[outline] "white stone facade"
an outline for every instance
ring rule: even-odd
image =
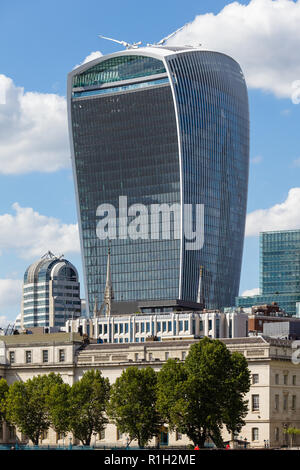
[[[216,311],[207,312],[163,313],[112,316],[108,317],[98,317],[91,319],[80,318],[75,320],[68,320],[66,323],[66,331],[77,332],[80,326],[83,332],[96,339],[100,338],[103,343],[138,343],[145,342],[149,337],[153,336],[157,337],[160,341],[171,339],[192,339],[196,336],[207,336],[211,338],[231,338],[248,336],[248,315],[242,312],[232,312],[224,313]]]
[[[144,367],[151,366],[158,372],[168,358],[177,358],[184,361],[190,346],[198,340],[148,341],[144,343],[112,344],[90,344],[83,347],[79,335],[61,334],[37,335],[23,335],[12,337],[4,337],[4,348],[2,343],[2,356],[0,367],[0,374],[10,384],[17,380],[25,380],[39,374],[60,373],[64,381],[71,385],[82,377],[87,370],[97,369],[113,383],[123,370],[130,366]],[[247,358],[252,380],[251,388],[247,396],[249,407],[245,425],[238,437],[241,441],[246,439],[250,446],[260,448],[265,446],[278,447],[289,443],[284,428],[293,427],[300,428],[300,365],[291,362],[292,348],[291,341],[274,340],[259,337],[223,339],[230,351],[239,351]],[[104,435],[93,437],[92,442],[102,446],[126,446],[126,436],[120,436],[114,425],[109,424],[106,429]],[[176,433],[167,434],[168,446],[182,446],[190,444],[187,438]],[[50,429],[48,435],[42,440],[42,444],[62,444],[63,440]],[[9,430],[4,426],[2,433],[2,442],[14,441],[15,437],[9,438]],[[31,351],[32,362],[26,363],[26,351]],[[48,362],[43,362],[43,353],[48,349]],[[64,350],[64,361],[59,360],[60,350]],[[224,429],[224,441],[231,438]],[[63,443],[68,444],[71,436],[67,436]],[[294,440],[294,445],[300,445],[300,441]],[[153,438],[152,445],[157,443]],[[13,363],[9,362],[13,356]],[[132,446],[137,445],[133,441]]]

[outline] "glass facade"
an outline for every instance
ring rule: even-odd
[[[268,304],[275,302],[290,315],[296,315],[296,302],[300,302],[300,230],[291,230],[289,231],[263,232],[260,235],[260,290],[261,294],[253,297],[238,297],[236,300],[237,305],[243,307],[249,307],[259,304]]]
[[[186,250],[184,244],[182,258],[182,279],[181,294],[183,299],[196,299],[199,282],[199,268],[202,267],[202,293],[206,307],[215,308],[231,305],[239,289],[241,263],[243,247],[248,180],[249,124],[247,91],[242,73],[238,64],[229,57],[218,53],[205,51],[201,52],[189,51],[167,59],[175,82],[174,87],[178,109],[182,153],[181,160],[183,179],[183,189],[182,204],[204,204],[204,244],[201,250]]]
[[[73,71],[70,75],[68,92],[70,129],[87,294],[91,314],[96,299],[102,301],[105,286],[108,242],[97,237],[96,230],[97,223],[96,210],[100,204],[113,204],[119,222],[119,196],[127,196],[127,205],[142,204],[149,209],[152,204],[178,204],[183,208],[185,204],[204,204],[204,245],[202,249],[190,251],[186,249],[183,223],[179,239],[173,236],[169,240],[163,230],[156,239],[151,238],[149,221],[140,217],[140,238],[112,239],[111,258],[112,282],[115,301],[179,299],[196,303],[199,289],[201,267],[203,275],[201,279],[202,295],[207,307],[214,308],[232,304],[238,292],[243,244],[247,193],[249,130],[247,92],[244,79],[237,63],[223,54],[191,50],[178,54],[170,51],[158,60],[156,48],[147,48],[147,55],[125,51],[110,58],[101,57],[98,64],[84,70]],[[128,217],[129,229],[132,218]],[[185,215],[182,208],[182,221]]]

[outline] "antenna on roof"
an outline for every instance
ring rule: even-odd
[[[118,43],[122,45],[128,49],[137,49],[139,45],[143,44],[142,43],[141,41],[133,43],[132,44],[125,41],[121,41],[116,39],[111,38],[100,35],[99,36],[100,38],[112,41]]]
[[[53,259],[57,257],[49,250],[48,252],[41,257],[41,259]]]
[[[153,44],[147,44],[147,46],[158,46],[162,45],[169,39],[174,36],[185,27],[188,23],[187,23],[182,26],[183,27],[178,28],[178,29],[162,39],[158,42]]]

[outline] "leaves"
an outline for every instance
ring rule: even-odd
[[[6,413],[8,421],[17,427],[21,432],[25,434],[32,440],[34,444],[38,444],[39,438],[43,431],[47,431],[51,423],[48,402],[48,396],[52,387],[63,382],[60,376],[52,373],[51,374],[42,376],[39,375],[30,379],[25,382],[14,382],[9,388],[6,401]]]
[[[109,398],[110,388],[109,380],[102,377],[99,371],[90,370],[86,372],[80,380],[72,385],[69,394],[69,421],[70,429],[76,437],[86,445],[90,445],[91,437],[94,432],[99,433],[103,431],[108,421],[105,412],[107,403]]]
[[[244,423],[243,419],[247,411],[247,405],[244,401],[244,396],[250,388],[250,375],[245,357],[237,353],[231,354],[222,341],[205,338],[192,346],[184,364],[174,360],[167,361],[158,374],[158,408],[171,430],[175,429],[185,434],[196,444],[203,448],[206,439],[210,437],[217,446],[222,446],[221,430],[224,423],[230,432],[239,431]]]
[[[120,432],[128,433],[130,441],[137,440],[140,447],[144,447],[151,438],[157,435],[162,424],[161,418],[156,408],[156,395],[157,375],[153,369],[149,367],[142,369],[135,367],[130,367],[123,371],[121,376],[117,379],[111,390],[111,396],[107,411],[110,418],[116,425]]]

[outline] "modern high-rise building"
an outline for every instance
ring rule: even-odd
[[[296,315],[296,302],[300,302],[300,230],[289,230],[287,231],[280,231],[264,232],[260,233],[260,295],[244,297],[242,296],[236,298],[236,305],[242,307],[248,307],[260,304],[268,304],[275,302],[290,315]]]
[[[65,259],[56,256],[49,252],[39,260],[29,266],[26,270],[24,276],[20,326],[21,328],[42,327],[63,327],[68,319],[80,317],[81,311],[80,286],[78,278],[78,273],[74,265]]]
[[[75,69],[68,75],[68,100],[69,128],[87,298],[91,315],[96,300],[101,303],[105,286],[108,241],[96,231],[99,223],[107,218],[107,226],[114,229],[112,206],[116,215],[116,237],[113,230],[108,233],[111,243],[111,274],[115,302],[147,301],[155,305],[169,305],[170,301],[189,305],[202,303],[210,309],[233,305],[239,287],[244,235],[248,179],[249,153],[249,123],[247,90],[243,74],[237,62],[227,55],[186,47],[151,46],[143,48],[129,49],[98,58]],[[152,207],[162,205],[159,230],[153,230]],[[173,205],[181,209],[170,216],[170,227],[166,218]],[[187,226],[198,235],[191,249],[192,235],[187,233]]]

